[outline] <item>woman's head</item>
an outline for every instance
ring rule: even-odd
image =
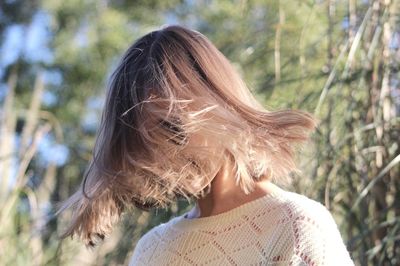
[[[132,206],[147,210],[153,207],[166,207],[179,197],[192,198],[202,197],[222,165],[228,160],[233,160],[235,167],[233,177],[245,193],[251,193],[255,181],[266,178],[277,180],[287,177],[290,172],[297,170],[294,160],[295,144],[307,141],[309,132],[316,126],[316,119],[306,112],[293,110],[267,111],[256,101],[236,71],[223,54],[201,33],[174,24],[149,33],[139,39],[126,51],[111,78],[91,163],[86,172],[80,189],[64,203],[60,210],[73,207],[73,221],[64,236],[78,234],[90,245],[97,236],[104,237],[126,208]]]

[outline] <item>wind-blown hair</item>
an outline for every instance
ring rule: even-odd
[[[280,180],[287,177],[291,171],[298,171],[295,162],[295,144],[305,142],[317,124],[317,119],[307,112],[299,110],[267,111],[256,101],[238,73],[223,54],[201,33],[174,24],[149,33],[139,39],[128,49],[111,77],[91,162],[85,173],[80,189],[61,205],[59,213],[69,208],[73,211],[72,221],[62,237],[78,235],[90,246],[98,238],[103,239],[126,208],[132,205],[144,210],[167,207],[181,196],[187,199],[203,197],[209,190],[212,180],[226,160],[233,160],[235,167],[233,177],[246,194],[251,192],[257,180],[266,179]]]

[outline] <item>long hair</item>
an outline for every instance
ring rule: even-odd
[[[62,237],[78,235],[90,246],[98,238],[103,239],[126,208],[133,206],[147,211],[152,208],[167,207],[179,197],[188,199],[203,197],[210,187],[212,180],[226,160],[233,159],[235,181],[247,195],[252,191],[257,180],[266,179],[280,180],[287,177],[290,172],[299,171],[295,162],[295,144],[302,143],[309,139],[309,134],[317,125],[317,119],[307,112],[299,110],[289,110],[269,111],[257,102],[235,69],[224,55],[201,33],[176,25],[170,25],[149,33],[139,39],[126,51],[111,77],[91,162],[86,171],[80,189],[63,203],[58,213],[72,207],[72,221]]]

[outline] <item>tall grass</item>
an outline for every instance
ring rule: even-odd
[[[316,144],[313,157],[315,160],[310,175],[316,182],[311,183],[314,196],[324,200],[326,205],[336,216],[354,259],[359,265],[400,265],[400,135],[399,60],[399,41],[394,40],[399,30],[399,17],[400,5],[398,1],[374,1],[364,10],[355,13],[355,1],[348,1],[350,7],[348,36],[344,40],[335,62],[330,65],[331,72],[321,93],[315,113],[323,119],[320,127],[315,136]],[[362,21],[356,28],[356,21]]]

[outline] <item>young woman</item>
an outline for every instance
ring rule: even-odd
[[[198,200],[192,210],[152,229],[139,240],[130,261],[130,265],[353,265],[334,220],[328,210],[319,203],[296,193],[286,191],[274,184],[288,178],[291,172],[296,171],[295,156],[296,147],[309,139],[309,134],[317,125],[317,120],[309,113],[299,110],[268,111],[256,101],[235,69],[221,52],[201,33],[175,24],[149,33],[137,40],[126,52],[112,76],[91,164],[88,168],[80,190],[64,203],[60,211],[73,207],[72,223],[63,236],[78,234],[90,246],[104,237],[127,208],[135,206],[141,209],[162,208],[181,198]]]

